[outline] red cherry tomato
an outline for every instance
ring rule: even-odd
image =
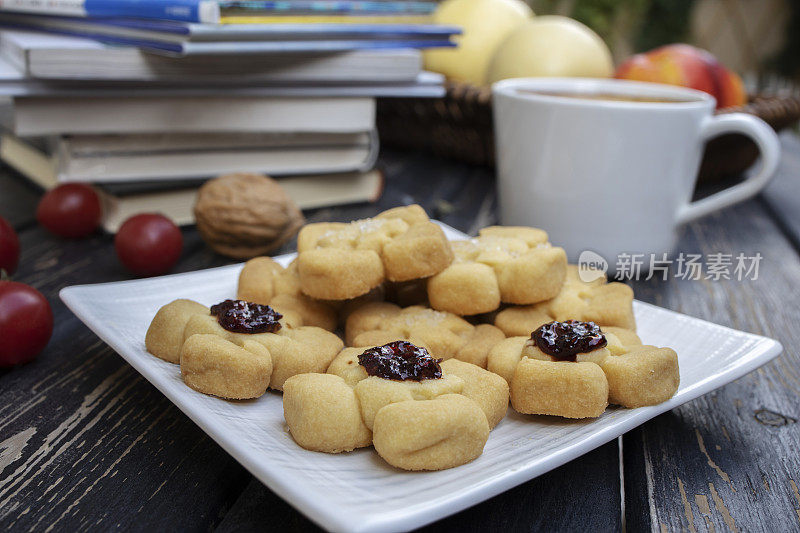
[[[41,225],[57,236],[68,238],[81,238],[92,234],[99,226],[102,214],[100,199],[96,192],[89,186],[77,183],[70,183],[61,185],[47,192],[40,201],[36,213],[37,219]]]
[[[154,276],[166,273],[175,265],[181,255],[183,241],[181,231],[172,221],[160,214],[139,214],[127,219],[118,230],[115,239],[115,248],[121,263],[133,273],[140,276]]]
[[[22,283],[0,280],[0,367],[7,367],[30,361],[43,350],[52,335],[53,327],[53,315],[50,305],[46,299],[39,291]]]
[[[0,217],[0,270],[5,270],[7,274],[11,275],[15,272],[19,261],[20,251],[20,246],[18,237],[12,226],[2,217]]]

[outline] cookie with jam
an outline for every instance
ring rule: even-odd
[[[324,371],[343,346],[341,339],[332,333],[313,326],[294,326],[294,322],[269,306],[241,300],[226,300],[209,308],[189,300],[177,300],[162,307],[156,314],[146,334],[145,343],[148,352],[167,361],[180,364],[185,384],[203,393],[231,399],[255,398],[263,394],[267,388],[281,390],[286,379],[299,373]]]
[[[592,322],[567,320],[562,322],[552,321],[539,327],[529,336],[510,337],[493,348],[488,357],[488,369],[502,377],[509,383],[512,406],[521,413],[561,416],[567,418],[589,418],[601,416],[609,403],[631,408],[658,404],[671,398],[677,390],[680,381],[677,354],[671,349],[643,345],[634,332],[620,328],[599,326]]]
[[[395,341],[379,346],[344,349],[331,364],[327,374],[301,374],[287,380],[284,389],[284,415],[291,434],[298,444],[307,449],[331,453],[347,451],[373,444],[378,454],[391,465],[406,470],[441,470],[470,462],[481,454],[491,428],[504,416],[508,403],[508,386],[502,378],[471,364],[455,360],[442,362],[428,353],[426,349],[405,341]]]
[[[336,309],[327,302],[314,299],[303,294],[300,288],[296,260],[285,268],[269,257],[256,257],[246,262],[239,275],[237,294],[238,299],[270,306],[283,314],[294,313],[301,319],[302,325],[319,327],[332,332],[336,329],[338,321]]]
[[[476,238],[451,243],[455,258],[453,264],[429,280],[427,290],[431,308],[460,315],[474,315],[495,311],[502,304],[533,304],[554,298],[559,292],[565,280],[567,261],[566,253],[562,248],[551,246],[546,232],[537,228],[492,226],[482,229]]]
[[[416,305],[403,308],[389,302],[375,302],[363,306],[351,313],[346,322],[345,337],[347,346],[370,346],[382,344],[400,339],[409,341],[446,360],[454,358],[485,368],[489,350],[506,336],[497,328],[489,324],[474,325],[454,314]]]
[[[561,321],[572,319],[594,322],[602,327],[612,326],[632,330],[636,329],[633,307],[633,290],[627,285],[617,282],[608,283],[604,274],[598,272],[592,281],[586,282],[581,279],[577,265],[568,265],[566,278],[562,287],[555,297],[549,300],[532,305],[510,306],[497,313],[494,324],[508,336],[525,336],[543,324],[556,320]]]
[[[265,393],[269,385],[273,369],[271,354],[263,344],[250,340],[236,344],[214,334],[196,334],[188,338],[182,347],[181,374],[185,384],[193,389],[206,394],[229,399],[247,399],[259,397]]]
[[[313,298],[325,300],[346,300],[366,294],[386,281],[401,282],[426,278],[444,270],[452,261],[453,257],[450,245],[440,227],[432,222],[418,204],[388,210],[372,218],[346,223],[317,223],[304,226],[298,236],[298,273],[302,292]]]

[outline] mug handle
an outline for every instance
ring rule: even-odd
[[[741,133],[751,138],[759,148],[761,159],[761,167],[758,173],[741,183],[694,202],[689,202],[679,208],[677,218],[678,224],[683,224],[754,196],[766,186],[776,171],[780,158],[780,145],[777,134],[767,123],[755,116],[743,113],[731,113],[709,117],[701,128],[701,142],[728,133]]]

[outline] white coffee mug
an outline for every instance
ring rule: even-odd
[[[673,251],[679,225],[754,196],[769,182],[779,162],[780,147],[777,135],[763,120],[741,113],[714,115],[715,99],[704,92],[673,86],[617,80],[562,78],[527,78],[500,81],[492,86],[500,215],[503,224],[533,226],[547,230],[553,243],[565,248],[572,263],[585,249],[598,253],[613,265],[621,254],[661,254]],[[761,153],[760,171],[745,181],[696,202],[691,202],[705,141],[733,131],[753,138]]]

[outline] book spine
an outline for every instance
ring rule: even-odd
[[[6,11],[41,14],[62,15],[80,17],[84,17],[88,15],[84,4],[84,0],[54,0],[45,2],[41,0],[0,0],[0,11]]]
[[[86,38],[110,44],[132,46],[167,55],[179,56],[185,53],[185,46],[180,43],[165,42],[126,37],[88,31],[73,30],[56,27],[39,26],[35,24],[30,24],[23,22],[7,22],[0,19],[0,28],[7,28],[39,31],[52,34]]]
[[[129,97],[105,99],[36,98],[15,98],[14,113],[14,125],[18,136],[60,135],[64,134],[157,133],[281,133],[285,132],[324,133],[357,133],[375,128],[375,99],[362,97],[344,98],[233,98],[196,98],[188,97],[144,98]],[[183,120],[170,120],[177,116]]]
[[[244,12],[248,11],[299,14],[305,14],[358,13],[362,12],[371,13],[406,13],[429,14],[433,12],[437,6],[436,2],[422,1],[362,0],[220,0],[219,5],[223,14],[229,11]]]
[[[132,17],[185,22],[218,23],[220,18],[219,6],[215,0],[49,0],[45,2],[41,0],[0,0],[0,11],[4,11],[79,17]]]
[[[357,171],[366,172],[372,169],[376,164],[379,153],[380,145],[377,129],[374,129],[369,132],[369,151],[366,158]]]
[[[341,15],[337,14],[327,15],[297,15],[289,14],[277,15],[241,14],[237,12],[223,13],[220,19],[220,23],[225,24],[428,24],[432,22],[431,16],[427,14],[386,14],[382,15],[362,14]]]
[[[0,32],[0,57],[10,64],[26,77],[30,75],[30,70],[28,62],[28,53],[13,40],[9,39],[4,33]],[[12,91],[8,96],[14,96],[18,93]]]

